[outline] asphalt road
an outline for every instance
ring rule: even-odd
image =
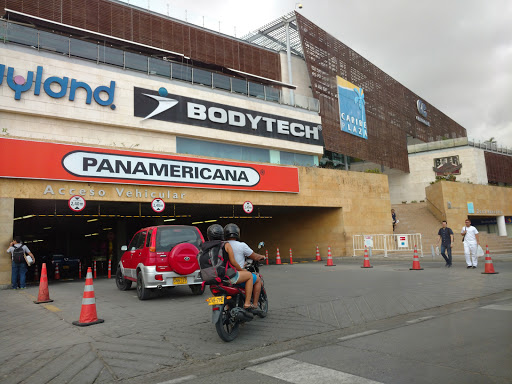
[[[104,319],[105,323],[82,328],[70,324],[80,317],[84,280],[50,284],[50,295],[55,301],[44,307],[31,302],[37,295],[37,286],[21,291],[0,291],[0,383],[111,383],[211,382],[216,379],[226,383],[253,382],[306,382],[312,371],[321,376],[316,382],[449,383],[512,383],[510,312],[512,300],[512,263],[505,261],[494,262],[498,275],[482,275],[483,264],[476,270],[467,270],[461,262],[448,270],[439,262],[422,261],[423,271],[410,271],[411,261],[377,261],[372,269],[361,269],[359,260],[335,260],[336,267],[325,267],[323,263],[313,263],[262,267],[270,304],[269,317],[245,324],[235,342],[225,343],[220,340],[210,319],[212,314],[205,300],[209,295],[193,296],[187,287],[179,287],[145,302],[138,301],[134,290],[119,292],[113,280],[99,279],[94,281],[98,317]],[[338,338],[370,331],[374,332],[345,341]],[[496,304],[499,308],[481,308]]]

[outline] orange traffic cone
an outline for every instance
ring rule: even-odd
[[[280,265],[282,264],[281,261],[279,250],[279,248],[277,248],[276,263],[276,265]]]
[[[319,248],[317,245],[316,250],[316,260],[314,261],[322,261],[319,250]]]
[[[51,300],[49,296],[48,283],[47,274],[46,263],[42,264],[41,272],[41,276],[39,286],[39,292],[37,300],[33,302],[37,304],[44,303],[53,302],[53,300]]]
[[[336,266],[333,263],[331,252],[330,245],[328,248],[327,262],[326,266]]]
[[[365,245],[364,258],[364,262],[362,267],[360,268],[373,268],[370,264],[368,253],[367,247]]]
[[[484,272],[481,273],[484,274],[497,274],[500,272],[495,272],[491,257],[490,256],[489,252],[488,245],[486,245],[486,251],[485,264],[485,268]]]
[[[97,316],[94,291],[93,284],[92,272],[90,266],[87,271],[86,279],[83,297],[80,317],[78,321],[73,321],[72,324],[79,326],[87,326],[104,322],[104,319],[98,319]]]
[[[293,264],[293,261],[292,250],[291,247],[289,251],[290,257],[290,264]]]
[[[80,260],[79,263],[79,269],[78,271],[79,275],[79,279],[83,278],[82,277],[82,265]]]
[[[418,257],[416,245],[414,247],[413,265],[413,267],[409,269],[411,270],[422,270],[424,269],[420,267],[419,257]]]
[[[268,250],[266,250],[265,254],[266,252],[266,265],[269,265],[268,254]]]
[[[98,278],[97,277],[97,264],[95,259],[93,263],[94,271],[94,279]]]
[[[109,258],[108,265],[108,279],[112,278],[111,277],[111,261]]]
[[[60,274],[58,262],[55,267],[54,278],[55,280],[59,280],[60,278]]]

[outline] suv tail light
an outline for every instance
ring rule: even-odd
[[[155,280],[163,281],[163,275],[155,275]]]
[[[156,247],[150,247],[149,250],[151,252],[156,252]]]

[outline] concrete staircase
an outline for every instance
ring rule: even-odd
[[[391,206],[395,210],[399,222],[396,227],[395,234],[421,233],[422,237],[423,251],[425,256],[429,255],[431,251],[431,245],[435,246],[438,236],[437,234],[442,225],[432,213],[428,210],[426,202],[402,204],[395,204]],[[480,232],[480,239],[482,247],[485,252],[485,245],[489,245],[490,254],[508,254],[512,254],[512,238],[498,236],[495,234],[491,234],[484,232]],[[464,223],[448,223],[448,227],[452,229],[454,233],[454,246],[452,250],[452,255],[463,255],[464,253],[460,231]]]

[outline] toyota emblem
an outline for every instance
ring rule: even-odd
[[[184,257],[185,262],[186,261],[189,261],[190,259],[190,257],[186,256],[188,257]]]

